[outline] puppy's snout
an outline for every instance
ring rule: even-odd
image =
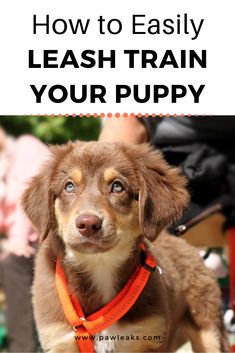
[[[101,220],[98,216],[90,214],[81,214],[76,220],[76,226],[79,231],[81,235],[88,237],[93,236],[101,229],[102,225],[102,218]]]

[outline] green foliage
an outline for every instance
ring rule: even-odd
[[[43,141],[47,143],[63,143],[69,140],[96,140],[98,137],[100,129],[100,120],[96,118],[92,117],[89,118],[85,117],[82,118],[78,117],[67,117],[63,116],[47,117],[25,116],[8,116],[6,117],[0,116],[0,125],[4,127],[8,133],[14,136],[18,136],[22,134],[31,134],[37,137]]]

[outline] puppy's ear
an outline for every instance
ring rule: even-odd
[[[53,179],[53,175],[58,164],[73,147],[72,143],[61,146],[50,146],[51,156],[50,160],[46,161],[39,174],[32,178],[29,186],[23,194],[22,199],[22,206],[26,214],[39,233],[40,241],[43,241],[47,236],[50,230],[56,225],[54,211],[54,194],[52,189]]]
[[[53,220],[53,210],[52,210],[54,202],[52,193],[50,189],[50,171],[48,167],[49,166],[45,166],[38,175],[33,178],[29,186],[24,193],[22,199],[22,205],[25,212],[28,217],[39,233],[40,241],[43,241],[49,233],[50,225]]]
[[[178,169],[170,167],[164,160],[161,153],[153,149],[147,145],[138,146],[139,152],[139,167],[140,196],[139,198],[140,208],[139,212],[140,224],[144,234],[152,242],[162,230],[178,219],[179,219],[183,211],[187,206],[189,202],[189,195],[186,189],[186,180],[180,173]]]

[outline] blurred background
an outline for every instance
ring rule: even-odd
[[[18,136],[22,134],[31,134],[37,137],[46,143],[63,143],[69,140],[94,140],[98,138],[101,123],[99,118],[87,117],[82,118],[76,117],[74,118],[70,116],[68,117],[63,116],[47,117],[25,116],[10,116],[6,117],[0,116],[0,126],[4,127],[7,133],[13,136]]]

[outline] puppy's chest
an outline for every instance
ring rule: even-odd
[[[93,284],[96,288],[97,291],[100,295],[104,304],[108,303],[110,300],[114,298],[117,293],[116,294],[115,287],[116,276],[113,270],[112,272],[109,268],[102,266],[103,267],[99,267],[95,268],[92,274],[92,280]]]
[[[95,340],[94,347],[96,352],[103,353],[112,353],[118,350],[116,348],[118,343],[115,339],[117,335],[117,325],[113,325],[111,328],[104,330],[99,334],[95,336]]]

